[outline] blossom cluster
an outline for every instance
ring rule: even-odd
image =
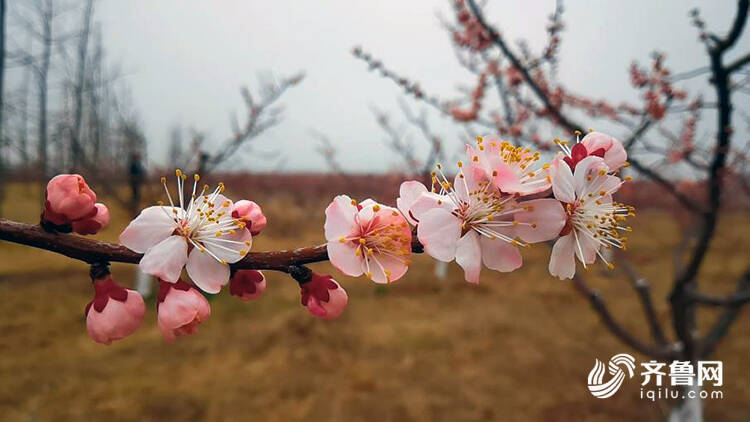
[[[479,137],[476,146],[466,146],[466,163],[460,161],[454,178],[450,181],[441,166],[435,171],[431,190],[416,181],[405,182],[400,189],[399,208],[416,228],[418,238],[426,253],[436,259],[447,262],[455,260],[463,269],[467,282],[478,283],[482,266],[501,272],[512,271],[522,266],[521,249],[531,244],[555,240],[549,264],[549,273],[562,279],[574,277],[576,257],[585,266],[593,263],[598,257],[611,267],[600,251],[604,248],[625,247],[627,241],[620,233],[630,229],[621,225],[622,220],[633,213],[632,207],[613,202],[612,196],[623,183],[613,174],[626,163],[626,153],[619,141],[603,133],[591,132],[571,148],[564,141],[556,141],[562,150],[550,163],[540,164],[540,153],[495,139]],[[551,198],[539,197],[551,189],[553,194]]]
[[[550,274],[564,280],[575,276],[577,260],[584,268],[599,259],[612,268],[601,251],[611,248],[626,248],[625,232],[631,231],[622,221],[635,214],[632,207],[613,201],[613,196],[624,182],[617,174],[626,164],[627,154],[622,144],[607,134],[591,132],[571,145],[565,141],[555,140],[561,151],[548,162],[543,162],[541,153],[490,137],[478,137],[475,144],[466,146],[464,159],[452,173],[438,164],[428,187],[418,181],[403,182],[394,208],[367,198],[360,202],[344,194],[336,196],[326,209],[324,229],[327,256],[333,266],[347,276],[365,276],[376,283],[387,284],[401,279],[409,269],[413,251],[423,251],[434,259],[446,262],[454,261],[463,269],[466,282],[479,283],[482,267],[501,272],[511,272],[523,266],[522,249],[539,242],[553,242],[548,268]],[[158,328],[167,342],[195,333],[212,312],[204,293],[215,294],[228,284],[230,294],[245,302],[258,299],[266,288],[266,279],[260,271],[238,269],[267,222],[260,205],[248,200],[233,201],[225,195],[225,185],[199,187],[200,175],[193,175],[192,188],[185,184],[189,176],[176,169],[177,193],[170,191],[166,178],[160,179],[169,202],[145,208],[120,234],[120,244],[143,255],[139,262],[140,270],[156,278],[160,286],[156,301]],[[88,333],[96,342],[108,344],[134,333],[143,321],[146,306],[140,294],[117,285],[104,262],[92,265],[94,297],[85,309]],[[108,221],[108,212],[80,175],[60,175],[49,181],[42,227],[60,232],[68,225],[79,234],[97,233]],[[340,317],[348,303],[348,294],[332,276],[316,274],[303,265],[292,264],[285,269],[299,284],[301,303],[314,318],[329,319]]]

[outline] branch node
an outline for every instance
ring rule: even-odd
[[[92,280],[102,279],[106,277],[111,274],[109,269],[110,263],[106,261],[101,262],[96,262],[91,264],[90,269],[90,276]]]
[[[290,265],[287,271],[293,279],[295,279],[300,285],[304,284],[308,282],[312,279],[313,272],[307,267],[303,265]]]

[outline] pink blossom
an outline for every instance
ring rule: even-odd
[[[623,184],[618,177],[608,175],[609,169],[602,158],[595,156],[589,156],[580,161],[572,172],[569,166],[563,165],[554,166],[552,174],[554,197],[564,203],[567,216],[566,223],[560,233],[560,237],[554,244],[549,265],[549,272],[561,279],[572,278],[575,273],[575,257],[585,266],[593,263],[598,255],[607,266],[612,267],[600,253],[600,248],[626,248],[626,239],[619,234],[631,229],[620,224],[625,217],[633,214],[633,208],[612,201],[612,195]]]
[[[168,282],[177,282],[184,267],[192,281],[205,292],[218,293],[222,287],[228,283],[230,276],[229,265],[242,259],[247,253],[251,245],[252,237],[244,221],[231,217],[232,201],[223,195],[224,185],[220,184],[212,193],[208,193],[206,186],[196,194],[196,187],[199,177],[195,175],[191,199],[187,204],[183,203],[185,174],[177,170],[179,204],[174,204],[166,184],[166,179],[162,178],[162,183],[170,202],[170,206],[154,206],[146,208],[128,226],[120,235],[120,243],[132,250],[144,254],[139,264],[142,271]]]
[[[567,141],[561,141],[556,139],[555,142],[562,150],[562,154],[557,157],[554,162],[563,161],[573,170],[576,168],[577,164],[585,158],[590,156],[594,156],[602,158],[611,173],[626,165],[627,153],[621,143],[613,137],[599,132],[590,132],[581,140],[576,142],[572,148],[568,146]]]
[[[343,312],[348,302],[348,296],[345,290],[329,275],[320,275],[313,273],[311,280],[305,283],[301,284],[301,302],[313,316],[323,319],[334,319],[340,316]]]
[[[244,200],[240,200],[233,205],[231,216],[246,223],[248,228],[253,236],[258,235],[263,229],[266,226],[267,220],[259,205],[252,201]]]
[[[532,152],[529,148],[516,147],[506,142],[490,138],[477,137],[477,149],[467,144],[466,152],[470,165],[482,171],[485,178],[491,181],[494,186],[504,193],[516,193],[522,195],[528,195],[545,191],[550,188],[550,181],[546,169],[538,163],[540,156],[539,152]]]
[[[95,205],[96,199],[96,195],[89,187],[82,176],[75,174],[61,174],[52,178],[48,183],[46,190],[45,212],[43,218],[57,225],[67,224],[71,222],[91,216],[96,212]]]
[[[266,288],[266,280],[264,276],[260,271],[254,270],[239,270],[230,278],[229,290],[231,295],[238,297],[241,301],[249,301],[257,299],[262,295]]]
[[[327,250],[331,263],[344,274],[351,276],[365,275],[376,283],[390,283],[402,277],[407,272],[411,254],[411,230],[405,218],[394,208],[378,204],[369,198],[360,204],[345,195],[338,195],[326,209],[325,234],[327,241]]]
[[[113,341],[124,338],[135,332],[141,326],[145,313],[145,304],[139,292],[122,288],[109,276],[103,279],[94,281],[95,296],[93,300],[87,304],[85,311],[87,330],[90,336],[95,342],[108,345]]]
[[[108,209],[103,203],[95,203],[96,212],[94,216],[72,222],[72,228],[74,232],[83,235],[92,235],[97,233],[102,229],[107,226],[110,220],[110,214]]]
[[[588,154],[602,157],[609,168],[610,172],[614,172],[626,164],[627,154],[621,142],[612,136],[599,132],[590,132],[584,136],[580,143],[585,147]],[[603,150],[603,155],[598,154]]]
[[[166,282],[160,279],[160,289],[157,296],[158,326],[166,342],[173,343],[176,338],[193,334],[198,331],[200,324],[209,318],[211,312],[210,305],[204,296],[197,290],[181,280],[174,282]]]
[[[536,242],[549,240],[557,236],[564,224],[565,212],[557,200],[538,200],[519,203],[513,195],[503,194],[493,186],[481,169],[470,166],[465,172],[462,167],[451,185],[442,174],[441,195],[425,193],[412,209],[417,209],[416,217],[420,220],[417,229],[418,237],[426,252],[434,258],[446,262],[454,260],[464,269],[465,279],[472,283],[478,283],[482,264],[490,269],[502,272],[512,271],[522,266],[522,258],[517,246],[524,246],[526,242]],[[424,205],[432,201],[431,209]]]

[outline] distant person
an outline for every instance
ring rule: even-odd
[[[201,151],[199,154],[198,160],[198,164],[197,173],[201,175],[203,175],[208,172],[207,171],[207,167],[210,157],[208,153]]]
[[[146,171],[143,165],[140,153],[136,153],[131,154],[129,166],[129,179],[132,195],[132,210],[136,211],[141,201],[141,189],[146,175]]]

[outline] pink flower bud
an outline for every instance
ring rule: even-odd
[[[95,296],[93,300],[87,304],[85,311],[87,330],[90,336],[95,342],[103,344],[111,344],[112,341],[124,338],[136,331],[140,326],[143,320],[145,312],[145,304],[139,292],[122,288],[108,274],[105,278],[94,281]]]
[[[174,283],[166,282],[160,279],[160,288],[157,298],[158,326],[166,342],[172,343],[179,337],[190,335],[198,331],[199,325],[209,317],[211,312],[209,303],[203,295],[197,290],[181,280]]]
[[[254,270],[238,270],[230,280],[229,286],[230,294],[236,296],[243,301],[250,301],[259,298],[263,293],[266,288],[266,281],[264,276],[260,271]]]
[[[348,302],[348,296],[345,290],[329,275],[320,275],[313,273],[310,281],[305,283],[301,284],[301,302],[314,317],[325,319],[334,319],[340,316],[343,312]]]
[[[82,176],[75,174],[62,174],[56,176],[49,181],[46,190],[46,197],[44,219],[58,225],[66,224],[78,220],[92,216],[96,213],[95,203],[96,201],[96,195],[88,186]]]
[[[97,233],[102,229],[107,226],[110,220],[110,214],[108,209],[103,203],[95,203],[96,214],[94,216],[80,220],[72,222],[72,229],[77,233],[83,235],[92,235]]]
[[[240,200],[233,205],[231,217],[239,219],[247,224],[248,228],[253,236],[258,235],[266,225],[267,221],[259,205],[252,201],[245,200]]]

